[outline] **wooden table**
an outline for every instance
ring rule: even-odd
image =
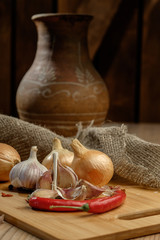
[[[128,127],[128,132],[133,134],[143,139],[151,142],[158,143],[160,144],[160,124],[154,124],[142,123],[140,124],[126,124]],[[6,222],[4,222],[4,223],[0,225],[0,239],[3,240],[18,240],[16,239],[23,240],[38,240],[38,238],[16,227]],[[160,233],[158,234],[156,234],[143,237],[135,238],[137,240],[156,240],[160,239]]]

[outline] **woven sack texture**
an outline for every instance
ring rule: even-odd
[[[127,180],[145,187],[156,188],[160,188],[160,145],[145,141],[135,136],[128,133],[125,124],[120,127],[115,126],[95,127],[89,127],[85,129],[80,128],[75,137],[85,146],[91,149],[96,149],[105,153],[112,158],[114,166],[115,176],[117,175]],[[51,151],[53,139],[57,137],[61,140],[63,147],[71,150],[70,144],[73,138],[65,138],[43,127],[35,125],[11,116],[0,114],[0,142],[6,143],[14,147],[20,154],[22,161],[28,159],[31,147],[36,145],[38,148],[38,152],[37,156],[39,161],[41,162],[47,154]]]

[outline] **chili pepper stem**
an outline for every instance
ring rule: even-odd
[[[87,202],[85,205],[84,203],[81,207],[77,206],[59,206],[55,205],[57,206],[52,205],[51,204],[50,209],[55,208],[70,208],[84,211],[88,212],[90,210],[89,205]]]

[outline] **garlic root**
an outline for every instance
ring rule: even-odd
[[[111,179],[113,175],[114,171],[113,163],[112,162],[110,158],[104,153],[97,150],[88,149],[81,144],[78,139],[74,139],[71,144],[71,146],[74,152],[74,158],[71,166],[79,178],[79,179],[83,179],[93,184],[100,187],[106,185]]]

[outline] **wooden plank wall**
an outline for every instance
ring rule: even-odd
[[[107,32],[104,36],[103,41],[96,56],[94,61],[96,66],[98,70],[101,74],[108,87],[110,95],[110,108],[108,116],[108,121],[138,121],[138,108],[139,101],[137,101],[138,95],[136,95],[138,90],[137,88],[138,68],[137,64],[139,51],[138,53],[138,42],[140,37],[138,31],[138,20],[139,8],[138,1],[131,0],[129,1],[122,1],[109,27]]]
[[[17,88],[22,78],[31,65],[33,61],[35,55],[37,39],[37,35],[35,27],[31,20],[31,16],[38,13],[47,12],[55,12],[57,8],[56,1],[48,0],[0,0],[0,56],[1,54],[0,63],[0,73],[1,71],[0,80],[0,113],[14,116],[18,116],[16,109],[15,97]]]
[[[143,33],[142,56],[141,77],[140,90],[141,88],[140,95],[141,100],[140,105],[140,121],[156,122],[160,122],[160,29],[159,25],[160,19],[160,0],[149,1],[151,0],[145,0],[145,9],[143,17]]]
[[[58,12],[87,13],[93,15],[94,19],[90,26],[88,39],[90,56],[96,68],[103,78],[108,88],[110,95],[110,109],[107,117],[107,121],[140,122],[160,122],[160,82],[159,78],[160,66],[160,30],[159,26],[160,18],[160,0],[113,0],[109,1],[103,0],[27,0],[0,0],[0,51],[1,55],[0,60],[0,113],[17,116],[15,102],[16,90],[22,78],[32,63],[35,55],[37,38],[35,26],[31,20],[31,16],[37,13],[52,12]]]
[[[10,83],[11,71],[11,65],[10,67],[11,59],[11,40],[10,42],[11,36],[11,0],[3,0],[1,1],[0,2],[0,57],[0,106],[0,112],[5,114],[9,114],[11,110],[10,102],[11,96],[10,97],[11,91]]]

